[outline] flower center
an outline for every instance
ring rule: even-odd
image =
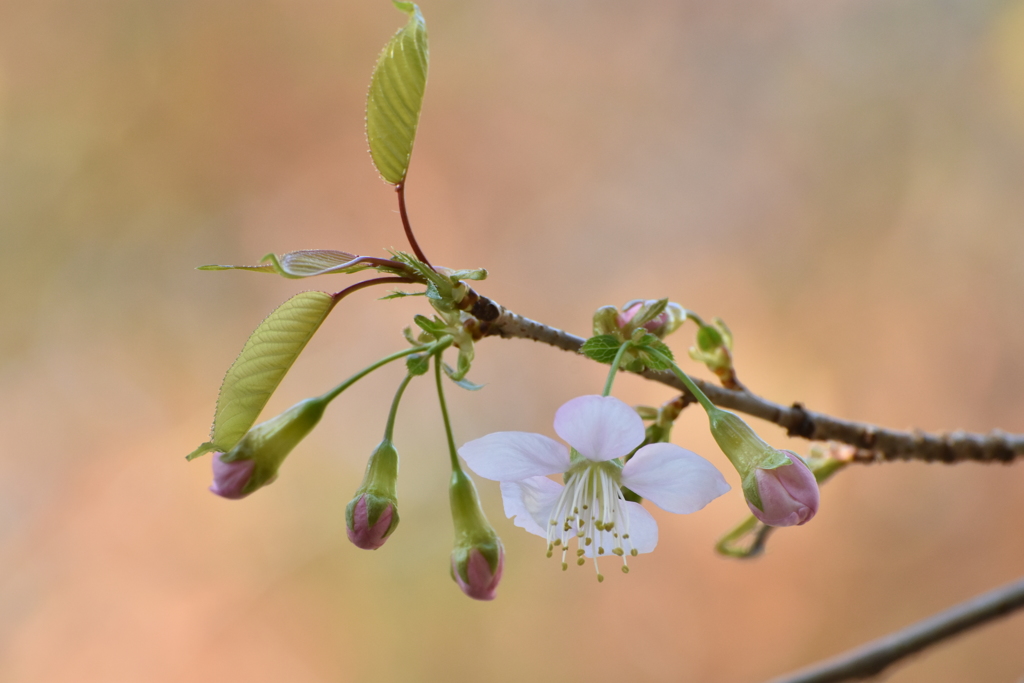
[[[609,553],[619,556],[623,562],[622,571],[628,574],[627,555],[638,555],[630,542],[628,513],[621,487],[621,467],[615,462],[597,462],[581,459],[575,462],[566,474],[565,486],[552,511],[547,532],[548,547],[547,556],[552,557],[555,546],[562,546],[562,570],[568,569],[567,557],[569,541],[575,537],[577,544],[576,553],[578,565],[583,565],[588,554],[593,558],[598,581],[604,581],[598,566],[598,558]]]

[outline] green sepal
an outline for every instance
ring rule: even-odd
[[[232,450],[253,425],[272,394],[301,352],[338,301],[329,294],[317,291],[299,293],[280,305],[264,319],[250,336],[239,355],[228,370],[222,383],[216,406],[210,441],[189,455],[190,460],[212,450],[227,452]]]
[[[580,348],[580,352],[589,358],[598,362],[606,364],[612,364],[620,347],[624,342],[616,336],[608,334],[592,337],[585,342]]]
[[[394,184],[402,183],[407,174],[426,85],[429,58],[426,26],[423,16],[415,4],[408,2],[394,2],[395,7],[409,15],[408,23],[394,35],[384,48],[374,69],[367,98],[366,117],[366,133],[373,162],[384,181]]]

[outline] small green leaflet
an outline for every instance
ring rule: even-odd
[[[353,264],[359,257],[345,252],[330,250],[303,250],[284,253],[280,257],[273,253],[267,254],[261,261],[260,265],[202,265],[197,270],[228,270],[232,269],[247,270],[255,272],[276,273],[287,278],[296,279],[336,273],[352,273],[375,266],[360,261]]]
[[[253,425],[266,403],[296,359],[332,309],[337,300],[329,294],[317,291],[299,293],[282,304],[263,320],[247,341],[241,352],[227,372],[220,389],[210,441],[203,444],[188,456],[190,460],[212,450],[227,452],[233,448]]]
[[[614,335],[600,335],[588,339],[581,347],[580,352],[593,360],[601,363],[610,364],[614,361],[617,352],[619,348],[624,342]]]
[[[426,84],[428,68],[428,47],[425,21],[418,7],[413,2],[395,2],[394,6],[409,15],[409,21],[386,45],[379,58],[373,73],[367,99],[366,118],[366,131],[373,163],[384,180],[395,185],[403,183],[408,170]]]

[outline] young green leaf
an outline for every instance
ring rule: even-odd
[[[424,95],[428,68],[428,54],[427,33],[423,15],[415,4],[408,2],[394,2],[396,7],[409,15],[409,21],[387,44],[379,58],[373,73],[367,100],[366,119],[366,130],[372,159],[378,171],[385,181],[394,184],[403,183],[407,173]]]
[[[636,345],[636,349],[640,352],[643,364],[647,367],[653,370],[665,370],[669,369],[674,358],[670,349],[664,342],[654,335],[650,334],[645,334]],[[647,350],[653,350],[665,356],[668,360],[664,361],[657,357],[647,352]]]
[[[295,279],[335,273],[352,273],[374,267],[374,264],[358,261],[359,257],[345,252],[330,250],[303,250],[286,253],[280,256],[271,253],[262,258],[260,265],[202,265],[197,270],[223,270],[236,269],[257,272],[276,273],[285,277]],[[380,271],[399,272],[398,270],[390,271],[390,269],[377,267]]]
[[[617,351],[623,342],[615,336],[610,334],[592,337],[585,342],[579,351],[593,360],[602,363],[610,364],[614,361]]]
[[[319,290],[297,294],[282,304],[263,320],[249,338],[239,355],[226,373],[218,398],[210,440],[190,455],[191,459],[211,450],[229,452],[253,425],[266,403],[296,359],[336,303],[336,298]]]

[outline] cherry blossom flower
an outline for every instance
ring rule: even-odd
[[[683,514],[695,512],[731,489],[719,471],[706,459],[671,443],[655,443],[640,448],[624,466],[620,460],[643,442],[646,434],[641,418],[625,403],[613,397],[590,395],[572,399],[556,411],[554,430],[570,447],[540,434],[520,432],[496,432],[465,444],[458,452],[471,469],[480,476],[500,482],[506,514],[521,528],[547,539],[549,558],[557,545],[561,547],[563,569],[567,568],[568,543],[575,537],[577,564],[583,565],[586,557],[593,558],[599,581],[604,579],[597,567],[597,558],[610,553],[623,558],[623,572],[628,572],[626,557],[653,551],[659,539],[656,521],[640,504],[626,500],[621,489],[625,486],[668,512]],[[558,484],[547,475],[563,473],[565,484]]]

